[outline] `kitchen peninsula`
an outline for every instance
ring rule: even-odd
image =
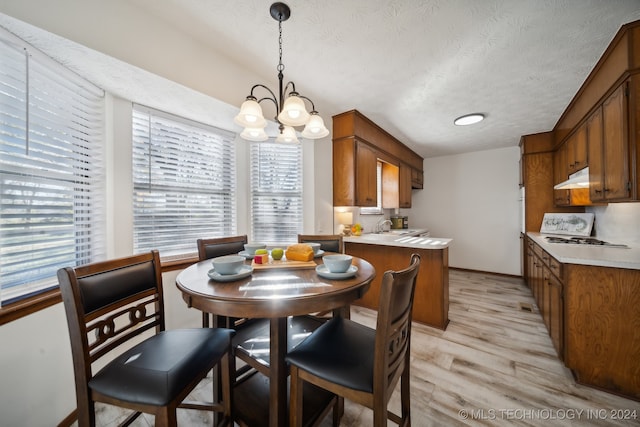
[[[418,253],[421,257],[421,264],[417,279],[412,320],[444,330],[448,325],[449,293],[448,248],[452,240],[447,238],[438,238],[427,236],[428,231],[415,229],[408,232],[404,230],[393,230],[389,232],[364,234],[360,236],[344,237],[345,252],[367,260],[374,266],[378,274],[371,284],[369,291],[360,299],[353,304],[377,310],[382,277],[384,272],[388,270],[396,270],[408,266],[409,260],[412,253]]]

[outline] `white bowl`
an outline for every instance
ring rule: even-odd
[[[352,255],[337,254],[339,255],[326,255],[322,257],[324,264],[331,273],[343,273],[347,271],[351,265],[352,261]]]
[[[250,255],[254,255],[256,250],[261,249],[266,249],[267,245],[263,243],[246,243],[248,244],[244,244],[245,251]]]
[[[321,245],[320,243],[310,242],[305,242],[305,244],[309,245],[312,249],[315,255],[316,254],[317,254],[321,247]]]
[[[211,259],[215,271],[222,275],[230,275],[239,273],[245,261],[244,257],[236,255],[229,255]]]

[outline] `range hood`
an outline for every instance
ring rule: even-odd
[[[570,175],[569,174],[569,179],[565,181],[554,186],[554,190],[573,189],[589,188],[589,166],[582,169]]]

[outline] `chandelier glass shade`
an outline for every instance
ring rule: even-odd
[[[265,127],[267,123],[263,115],[262,109],[259,104],[255,99],[247,99],[242,105],[239,113],[234,120],[236,124],[246,127],[263,128]]]
[[[242,132],[240,136],[245,140],[254,141],[266,141],[268,138],[268,136],[264,129],[265,128],[256,128],[246,127]]]
[[[296,133],[294,128],[290,126],[285,126],[284,128],[279,134],[276,138],[276,142],[285,143],[298,143],[299,141],[297,138]]]
[[[277,67],[278,72],[279,88],[277,95],[265,85],[259,84],[254,85],[242,105],[238,114],[234,119],[235,123],[245,128],[241,134],[241,138],[252,141],[263,141],[269,138],[264,129],[267,125],[267,121],[264,116],[260,105],[262,101],[268,100],[274,103],[277,113],[275,119],[279,126],[279,134],[275,141],[280,142],[298,142],[295,127],[305,126],[301,134],[306,139],[317,139],[325,137],[330,133],[315,108],[314,103],[308,98],[299,94],[296,90],[293,81],[283,85],[284,75],[283,76],[284,65],[282,61],[282,22],[287,20],[290,16],[290,9],[286,4],[278,2],[271,5],[270,14],[279,24],[279,63]],[[263,90],[267,93],[261,98],[257,98],[253,93],[259,89]],[[312,105],[310,113],[306,108],[305,100]]]

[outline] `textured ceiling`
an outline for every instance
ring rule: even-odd
[[[356,108],[423,156],[428,157],[505,147],[516,146],[521,135],[551,130],[622,24],[640,19],[640,0],[289,0],[293,16],[283,24],[285,79],[295,81],[299,92],[310,97],[326,120],[332,115]],[[238,106],[253,83],[275,83],[278,48],[277,22],[269,16],[270,0],[125,0],[142,13],[152,15],[207,45],[264,78],[264,82],[247,82],[246,88],[239,88]],[[474,126],[457,127],[452,124],[454,118],[473,111],[487,114],[486,120]]]

